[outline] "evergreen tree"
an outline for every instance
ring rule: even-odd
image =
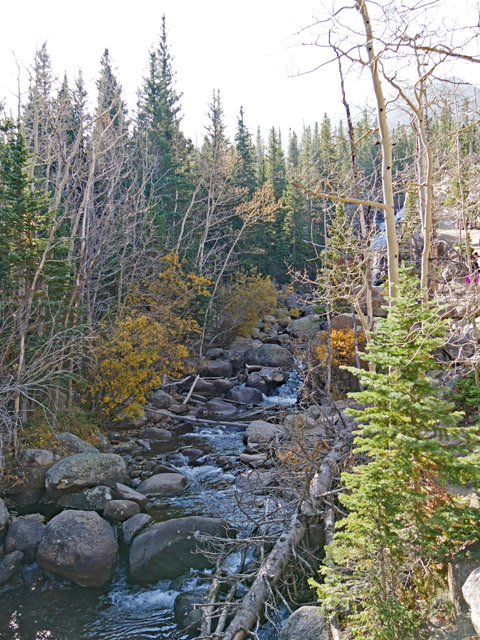
[[[161,235],[167,243],[172,243],[176,236],[175,226],[179,217],[179,209],[188,195],[185,191],[185,171],[190,148],[180,128],[181,122],[181,96],[176,89],[172,58],[168,42],[165,16],[162,17],[162,25],[158,47],[150,52],[148,74],[144,79],[139,95],[135,137],[140,168],[139,180],[145,191],[146,198]]]
[[[256,164],[257,182],[260,187],[265,183],[266,179],[265,146],[261,131],[259,126],[257,129],[255,149],[256,153]]]
[[[235,136],[235,145],[240,158],[240,163],[236,180],[239,186],[248,189],[249,196],[255,191],[257,184],[255,165],[255,151],[253,146],[251,134],[246,127],[244,121],[244,116],[243,107],[241,107],[237,123],[237,130]]]
[[[282,144],[280,130],[277,134],[276,128],[272,127],[268,139],[266,157],[266,179],[271,182],[275,198],[282,198],[286,185],[286,170],[285,159]]]
[[[433,301],[424,304],[417,280],[403,268],[398,295],[385,320],[379,320],[364,359],[376,366],[376,371],[347,368],[357,375],[365,390],[351,395],[363,405],[363,409],[352,411],[361,424],[356,437],[357,452],[366,454],[368,462],[355,467],[353,472],[341,475],[348,492],[340,499],[350,512],[339,524],[332,544],[328,548],[325,568],[326,580],[320,590],[326,609],[347,611],[346,625],[356,639],[395,640],[419,639],[425,635],[425,623],[435,595],[435,587],[441,580],[440,566],[467,541],[478,539],[479,511],[448,487],[479,479],[477,427],[457,427],[461,415],[442,396],[428,372],[437,367],[432,354],[443,342],[446,325]]]
[[[287,165],[290,170],[292,169],[294,170],[298,167],[299,159],[299,150],[298,137],[295,131],[290,131],[288,148],[287,161]]]

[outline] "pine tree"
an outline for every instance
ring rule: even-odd
[[[140,169],[139,182],[145,190],[146,198],[159,231],[167,245],[172,243],[176,236],[175,226],[178,221],[180,209],[186,196],[184,175],[190,147],[181,130],[181,94],[177,93],[173,65],[173,60],[168,43],[165,15],[163,19],[158,47],[149,53],[148,73],[139,92],[135,138]]]
[[[274,195],[277,199],[283,196],[286,185],[286,170],[285,159],[282,144],[280,131],[277,133],[276,129],[272,127],[270,131],[267,145],[266,160],[266,179],[269,180],[273,188]]]
[[[423,303],[417,280],[402,267],[401,281],[395,306],[389,307],[388,318],[379,321],[364,359],[376,366],[376,372],[347,367],[357,375],[365,390],[351,395],[364,407],[352,412],[360,423],[355,440],[356,451],[367,456],[368,462],[355,467],[353,471],[342,475],[342,481],[348,491],[340,500],[350,512],[339,524],[333,542],[327,550],[327,560],[324,568],[325,584],[319,589],[327,610],[347,612],[345,624],[355,638],[373,640],[414,640],[425,636],[425,623],[435,595],[435,588],[442,580],[440,569],[450,555],[467,541],[478,539],[479,510],[471,507],[465,499],[449,490],[449,486],[479,479],[477,427],[458,427],[460,415],[444,397],[428,373],[437,366],[431,354],[442,344],[446,326],[433,302]]]
[[[257,186],[257,182],[255,168],[255,152],[252,141],[252,137],[245,124],[244,117],[243,107],[241,107],[239,116],[237,122],[237,130],[235,136],[235,145],[240,158],[240,163],[236,180],[239,186],[248,190],[248,194],[252,195]]]

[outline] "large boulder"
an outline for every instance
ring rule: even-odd
[[[87,453],[98,453],[98,449],[92,445],[73,434],[68,432],[64,432],[56,434],[55,439],[59,443],[60,447],[70,454]]]
[[[24,562],[29,563],[34,562],[38,546],[45,532],[46,525],[31,517],[20,517],[10,524],[5,541],[5,553],[9,554],[15,551],[22,551],[24,555]]]
[[[470,608],[470,614],[472,623],[477,633],[480,634],[480,568],[476,568],[469,576],[465,582],[462,589],[463,596]]]
[[[55,457],[53,452],[48,450],[36,448],[31,448],[25,450],[22,455],[22,462],[33,466],[40,467],[44,467],[53,464]]]
[[[123,522],[140,513],[140,508],[137,503],[129,500],[113,500],[106,504],[103,513],[104,517],[115,522]]]
[[[177,496],[184,492],[187,485],[187,479],[182,473],[161,473],[152,476],[143,481],[138,487],[138,492],[146,496],[165,497]]]
[[[262,346],[248,350],[245,354],[245,364],[258,365],[265,367],[283,367],[288,368],[292,366],[294,362],[293,355],[286,349],[276,344],[263,344]]]
[[[136,581],[142,583],[154,582],[161,579],[172,579],[180,575],[190,568],[202,570],[212,565],[203,554],[197,553],[197,539],[200,534],[206,534],[218,537],[227,537],[227,530],[225,522],[221,519],[196,516],[191,516],[170,520],[155,524],[134,539],[130,551],[129,559],[130,575]]]
[[[457,614],[461,611],[467,611],[468,607],[462,595],[462,589],[467,579],[475,569],[479,568],[480,563],[477,556],[480,552],[480,542],[476,542],[469,545],[459,553],[453,557],[451,562],[447,566],[448,571],[447,575],[448,579],[449,597]]]
[[[150,397],[150,401],[153,407],[157,409],[166,409],[172,405],[179,404],[177,400],[172,396],[164,391],[159,389],[153,393],[154,394]]]
[[[48,523],[37,553],[37,562],[43,569],[66,578],[82,586],[101,586],[107,583],[112,577],[116,563],[118,546],[114,531],[110,525],[94,511],[80,511],[66,510],[56,516]]]
[[[236,402],[244,404],[260,404],[263,400],[263,396],[261,392],[257,389],[252,387],[242,386],[234,386],[228,393],[228,398]]]
[[[124,460],[118,454],[88,453],[81,453],[65,458],[49,468],[46,475],[45,486],[49,495],[55,497],[63,493],[69,493],[100,485],[112,486],[117,482],[121,482],[125,479],[127,472]]]
[[[268,443],[276,439],[280,439],[285,437],[286,433],[285,429],[281,425],[273,424],[263,420],[255,420],[250,423],[245,432],[244,436],[247,442],[264,443]]]
[[[270,391],[282,384],[286,382],[289,378],[289,374],[281,369],[277,368],[269,367],[264,367],[258,372],[265,382],[267,386],[267,390]]]
[[[216,386],[213,381],[209,381],[202,379],[204,378],[199,378],[195,385],[194,392],[201,395],[205,396],[210,397],[218,395],[216,388]]]
[[[248,387],[256,389],[263,394],[267,395],[267,384],[263,377],[257,372],[252,372],[254,373],[249,374],[248,378],[245,384]]]
[[[207,419],[210,418],[216,420],[227,419],[233,417],[237,414],[237,409],[234,405],[219,398],[213,398],[213,399],[205,403],[201,411],[202,417]]]
[[[357,315],[345,313],[331,318],[331,329],[336,331],[348,329],[354,329],[355,326],[360,329],[363,327]]]
[[[197,635],[203,615],[202,611],[203,607],[197,607],[194,605],[205,603],[207,599],[207,594],[205,590],[197,589],[198,590],[182,592],[176,597],[174,605],[174,615],[177,626],[181,629],[188,630],[189,635]]]
[[[24,555],[22,551],[14,551],[4,556],[0,561],[0,586],[4,585],[19,569],[23,561]]]
[[[208,377],[218,377],[227,378],[232,375],[232,365],[229,360],[221,359],[217,359],[206,363],[205,368],[203,374]]]
[[[294,319],[287,329],[288,333],[293,337],[305,340],[309,340],[315,337],[316,333],[325,328],[325,323],[318,315],[310,315]]]
[[[10,515],[7,509],[4,501],[0,497],[0,537],[2,534],[6,529],[10,521]]]
[[[125,500],[129,500],[137,503],[142,510],[146,505],[148,500],[146,496],[131,488],[121,483],[115,483],[115,491],[119,498]]]
[[[280,636],[280,640],[329,640],[329,626],[322,613],[320,608],[313,606],[302,606],[293,613],[287,620],[281,629]]]
[[[135,515],[123,522],[122,527],[122,533],[125,544],[130,544],[135,537],[149,525],[154,521],[151,516],[144,513],[140,513]]]
[[[172,439],[172,433],[168,430],[156,427],[149,427],[149,428],[142,430],[139,435],[141,439],[153,441],[167,441]]]

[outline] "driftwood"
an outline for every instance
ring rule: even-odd
[[[260,618],[266,601],[288,565],[290,557],[305,535],[308,522],[311,516],[317,516],[320,510],[324,508],[323,498],[330,493],[331,484],[337,472],[340,461],[350,449],[352,437],[350,429],[337,434],[337,442],[324,459],[319,470],[310,483],[308,499],[301,504],[285,532],[280,536],[269,555],[262,564],[249,591],[238,608],[231,622],[223,634],[219,636],[224,640],[244,640],[249,632]]]
[[[231,425],[235,427],[247,429],[246,428],[250,425],[247,423],[230,421],[225,418],[221,420],[203,419],[191,416],[179,415],[171,413],[165,410],[157,409],[150,407],[146,407],[146,410],[151,413],[162,415],[179,421],[192,423],[197,424]]]

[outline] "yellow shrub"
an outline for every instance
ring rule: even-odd
[[[332,330],[330,336],[330,341],[332,353],[332,366],[338,367],[342,365],[351,365],[355,364],[355,334],[353,329],[342,329],[338,330]],[[327,333],[324,333],[321,338],[320,343],[315,349],[316,356],[322,366],[327,366],[328,362],[328,340]],[[365,334],[361,332],[357,332],[357,343],[360,350],[364,346],[366,341]]]
[[[103,336],[98,341],[96,350],[97,368],[95,390],[99,396],[102,412],[114,418],[120,414],[124,417],[132,417],[140,413],[147,394],[161,384],[164,373],[174,377],[181,374],[184,361],[188,354],[185,342],[201,330],[199,325],[192,315],[199,297],[208,295],[207,286],[209,281],[192,273],[185,273],[182,265],[175,253],[170,253],[159,262],[160,269],[155,278],[138,284],[127,298],[127,308],[117,316],[112,325],[104,327]]]
[[[242,270],[237,275],[221,288],[216,305],[215,329],[217,338],[216,342],[220,344],[227,344],[234,338],[238,336],[248,336],[256,323],[263,317],[274,312],[276,306],[277,294],[275,287],[269,276],[262,276],[255,271],[247,272]]]

